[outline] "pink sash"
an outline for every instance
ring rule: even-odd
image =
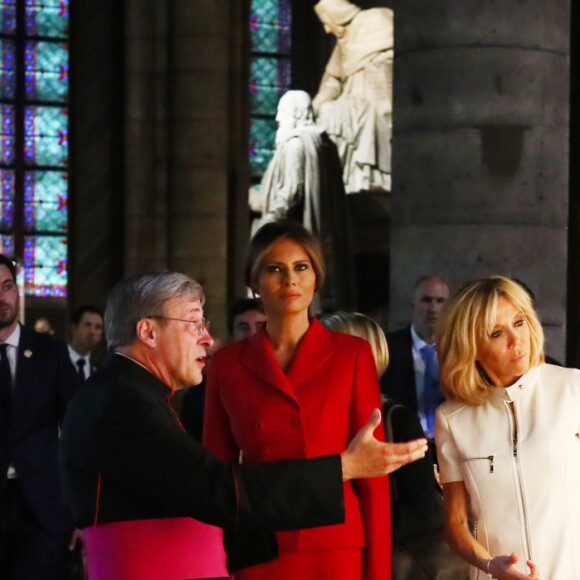
[[[87,554],[87,567],[90,580],[175,580],[180,579],[229,577],[226,566],[226,557],[223,545],[223,536],[221,528],[202,523],[192,518],[169,518],[165,519],[137,520],[103,524],[83,529],[82,536]]]

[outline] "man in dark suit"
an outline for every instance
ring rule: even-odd
[[[445,279],[436,275],[428,275],[422,277],[415,283],[411,302],[412,314],[412,322],[410,326],[388,334],[387,339],[390,355],[390,365],[381,380],[381,392],[398,403],[403,404],[417,413],[422,426],[427,436],[433,439],[434,419],[435,409],[443,399],[439,384],[439,376],[434,339],[435,327],[444,304],[449,295],[449,287]]]
[[[18,323],[19,298],[14,263],[0,254],[0,574],[5,579],[61,580],[68,577],[68,545],[73,529],[72,520],[63,503],[58,470],[57,456],[59,443],[59,428],[66,406],[80,382],[70,362],[65,344],[45,334],[36,333]]]
[[[109,348],[114,351],[102,369],[85,383],[67,412],[62,433],[61,466],[65,497],[86,543],[90,579],[109,580],[113,569],[118,578],[162,577],[167,578],[228,578],[219,526],[230,530],[251,529],[250,538],[265,538],[257,530],[294,529],[342,522],[344,516],[343,479],[382,475],[425,454],[425,440],[396,445],[381,444],[371,436],[378,423],[376,414],[342,454],[306,460],[231,465],[220,462],[184,431],[170,402],[176,390],[201,383],[207,349],[214,343],[203,315],[204,296],[200,285],[181,274],[166,272],[132,277],[117,284],[109,298],[104,319]],[[259,545],[252,541],[228,554],[231,567],[251,564],[275,557],[276,549],[267,539]]]
[[[89,378],[97,369],[97,365],[94,359],[94,351],[100,344],[103,338],[103,329],[104,319],[102,311],[94,305],[85,305],[75,309],[72,315],[71,334],[71,338],[68,349],[71,360],[79,375],[82,380]]]

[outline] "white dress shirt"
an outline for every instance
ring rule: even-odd
[[[92,372],[91,366],[90,353],[84,356],[80,354],[72,348],[70,344],[68,346],[69,355],[73,365],[78,372],[78,366],[77,362],[81,359],[85,360],[85,364],[83,368],[85,377],[87,379],[91,376]]]
[[[425,433],[428,433],[427,417],[425,411],[424,400],[425,362],[421,354],[421,349],[428,344],[416,333],[413,325],[411,325],[412,347],[412,351],[414,366],[415,385],[417,401],[417,413],[422,427]],[[429,433],[429,437],[433,437],[434,433]]]

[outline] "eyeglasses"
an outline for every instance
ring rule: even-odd
[[[202,335],[205,332],[209,332],[211,322],[202,317],[200,320],[190,320],[177,318],[158,315],[152,315],[147,317],[147,318],[167,320],[178,321],[185,322],[191,324],[195,330],[198,336]]]

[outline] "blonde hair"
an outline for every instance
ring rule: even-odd
[[[543,330],[534,310],[530,296],[520,284],[504,276],[490,276],[469,282],[456,292],[445,304],[436,332],[436,340],[442,386],[447,397],[471,405],[478,405],[483,403],[490,397],[492,384],[477,361],[478,351],[489,339],[495,322],[499,298],[505,298],[520,311],[529,327],[530,333],[530,369],[544,362],[544,337]]]
[[[381,377],[387,368],[389,361],[389,351],[385,335],[382,329],[376,321],[366,315],[356,312],[344,312],[340,311],[333,314],[326,315],[320,320],[326,327],[335,332],[340,332],[361,338],[369,342],[376,364],[378,377]]]

